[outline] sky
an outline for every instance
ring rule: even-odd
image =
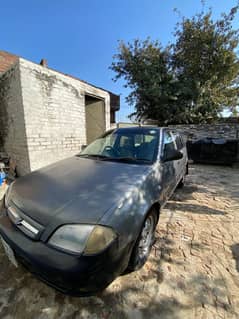
[[[183,16],[190,17],[202,9],[201,0],[65,0],[16,0],[6,1],[0,0],[0,10],[1,14],[0,23],[0,49],[16,54],[24,58],[37,63],[43,58],[47,59],[49,67],[77,77],[90,83],[121,95],[121,108],[117,115],[117,121],[129,121],[127,116],[135,110],[125,102],[125,98],[130,91],[123,86],[125,82],[121,80],[117,82],[112,81],[114,74],[109,68],[113,60],[113,55],[117,53],[118,41],[130,42],[137,38],[144,40],[148,37],[160,40],[163,45],[174,40],[173,33],[175,25],[179,20],[179,15],[172,9],[177,8]],[[221,12],[228,11],[236,4],[236,0],[206,0],[206,7],[212,7],[214,18],[219,17]],[[233,23],[239,27],[239,16]]]

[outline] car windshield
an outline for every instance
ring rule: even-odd
[[[93,158],[97,158],[103,160],[109,160],[126,162],[133,163],[152,163],[156,159],[158,151],[158,143],[159,135],[157,129],[152,129],[138,128],[134,129],[117,129],[113,131],[106,133],[102,136],[87,146],[78,156],[85,157]]]

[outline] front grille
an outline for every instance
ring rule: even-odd
[[[26,235],[31,238],[35,240],[39,239],[40,235],[44,229],[43,226],[33,220],[28,216],[25,215],[21,210],[11,203],[11,204],[7,209],[7,214],[12,223],[21,231]]]

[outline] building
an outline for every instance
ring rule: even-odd
[[[108,129],[115,120],[115,112],[119,110],[119,96],[108,91],[94,86],[79,79],[48,68],[45,59],[39,64],[34,63],[15,55],[0,50],[0,150],[5,152],[16,161],[18,173],[22,175],[56,161],[70,156],[79,152],[82,145],[87,144]]]

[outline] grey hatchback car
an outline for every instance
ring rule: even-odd
[[[154,233],[159,218],[160,210],[178,185],[183,185],[188,163],[186,148],[181,135],[176,135],[167,128],[149,127],[131,127],[111,130],[90,144],[78,155],[58,162],[22,177],[12,183],[1,205],[0,220],[0,235],[6,254],[16,267],[19,262],[24,265],[39,278],[62,292],[75,295],[89,295],[103,289],[119,275],[125,272],[138,269],[146,262],[154,241]]]

